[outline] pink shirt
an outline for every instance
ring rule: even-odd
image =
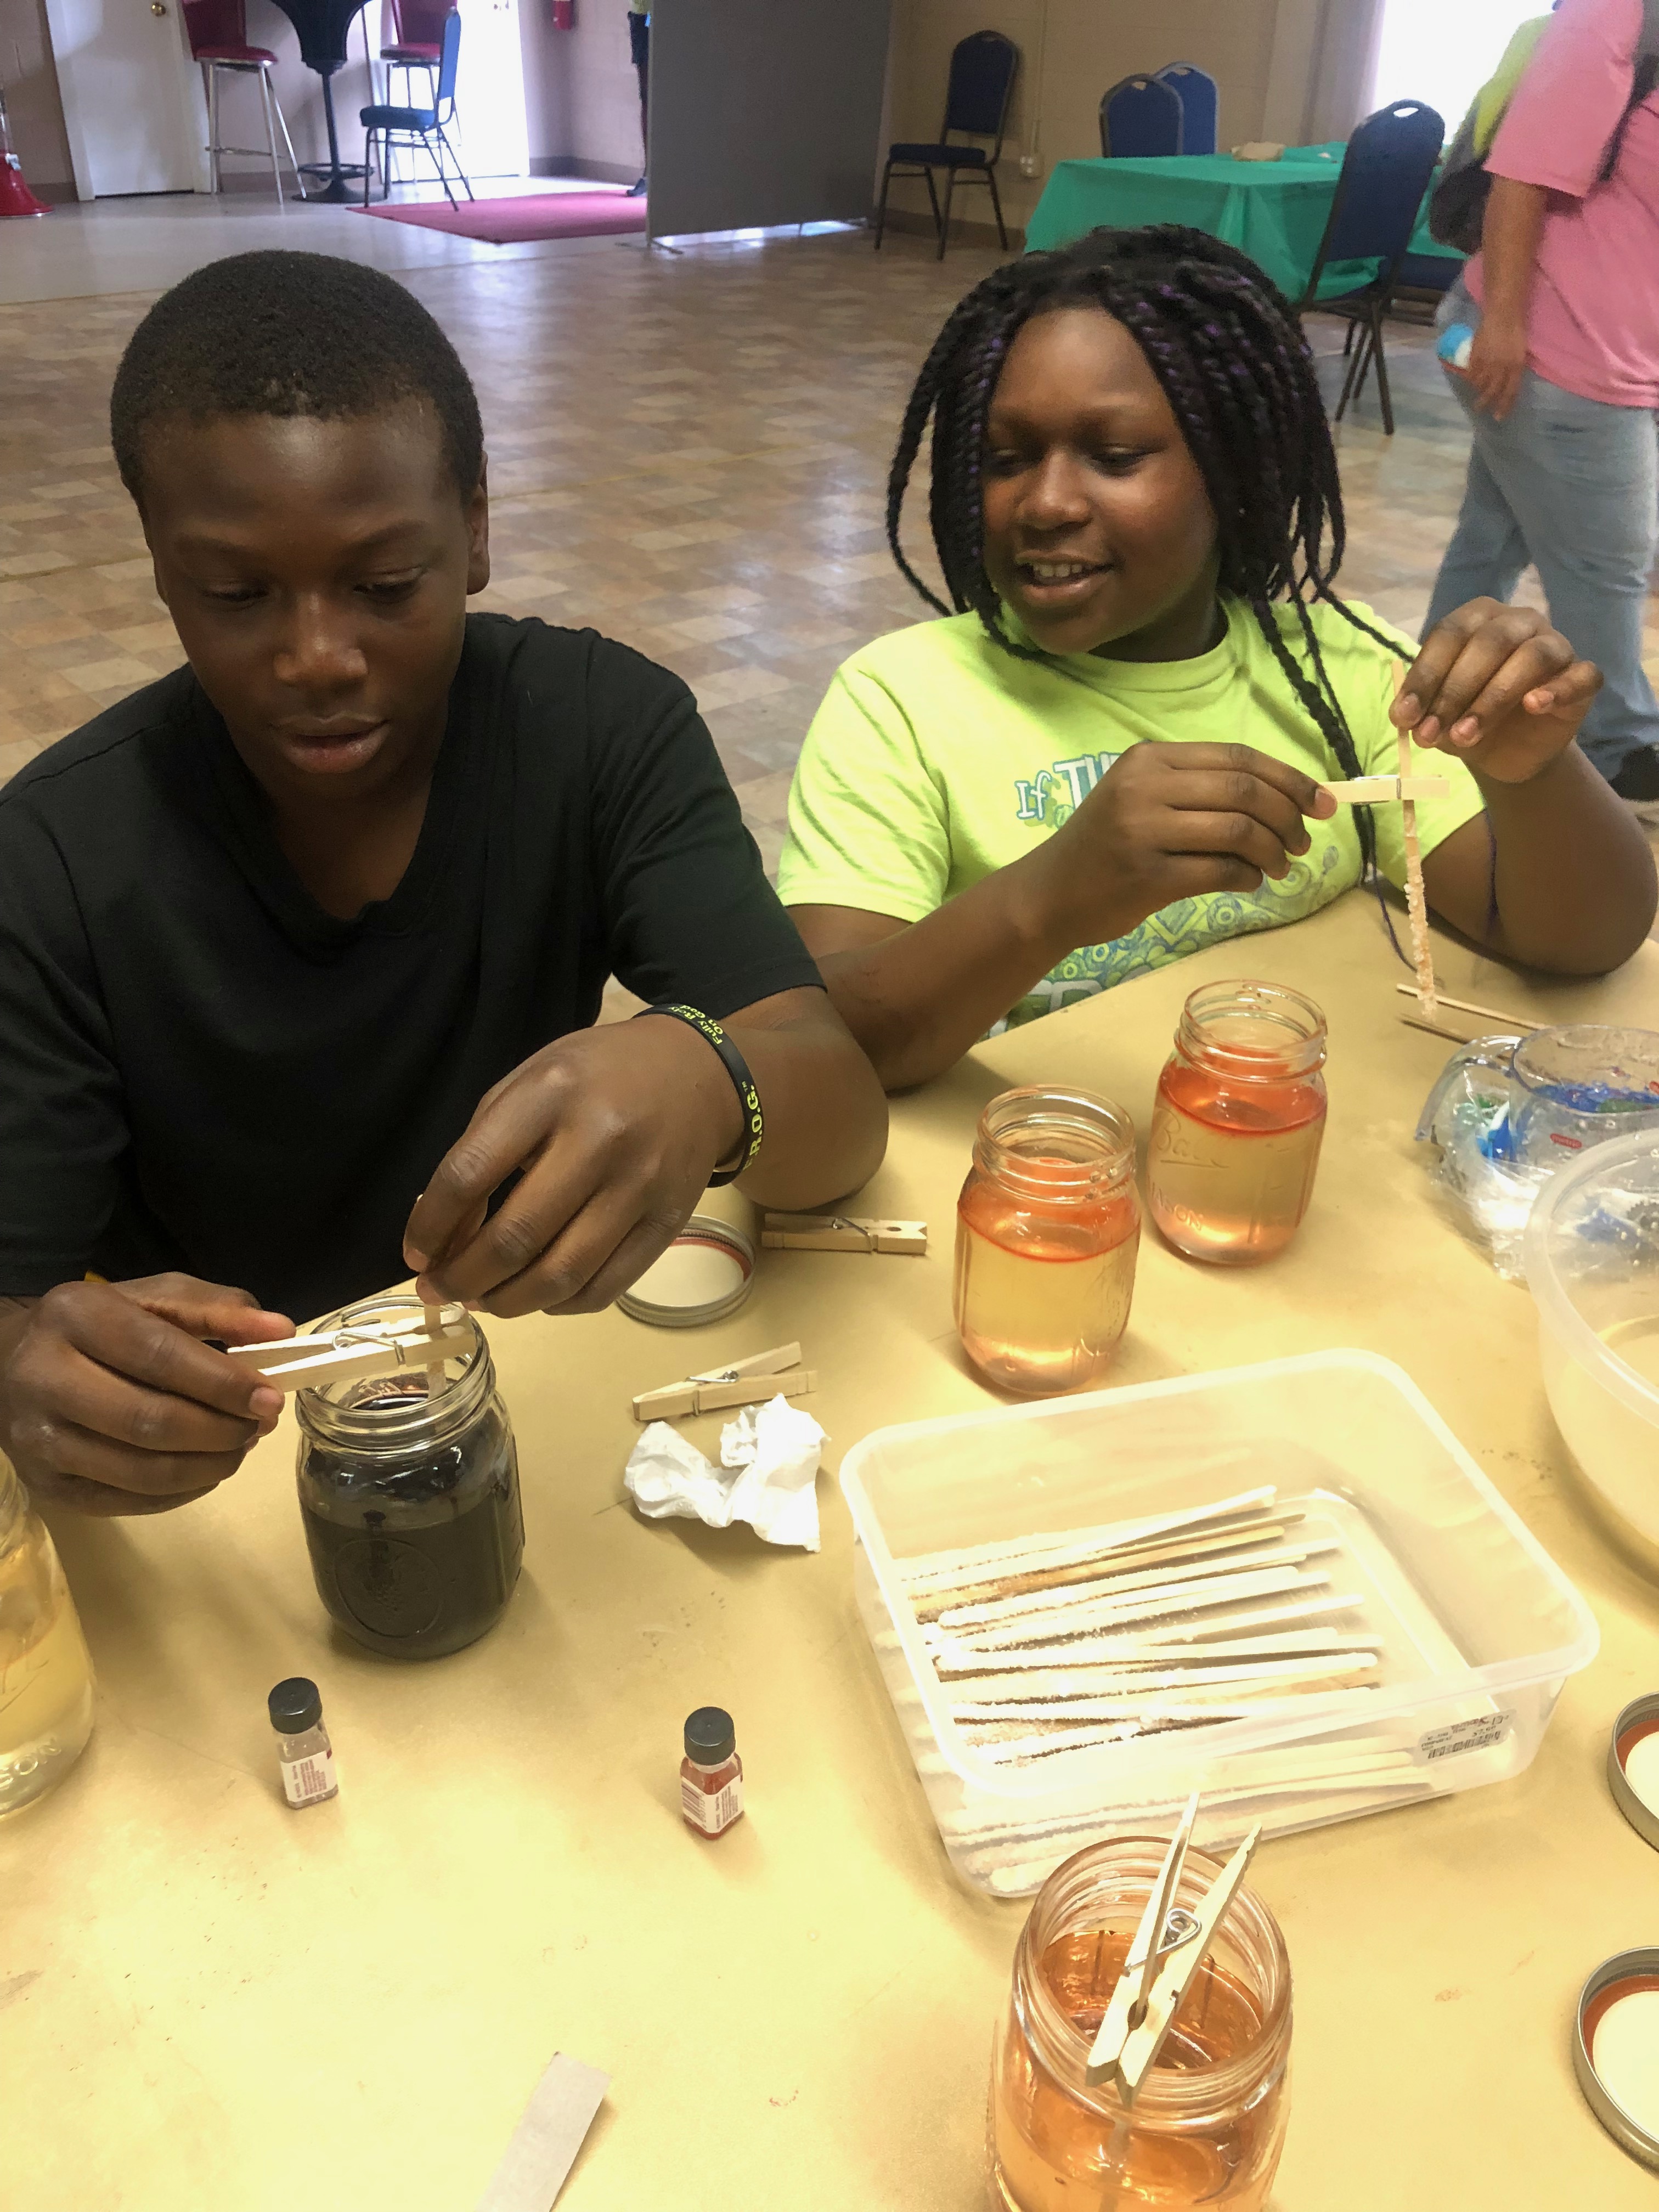
[[[1565,0],[1529,63],[1498,132],[1486,166],[1493,174],[1549,190],[1528,310],[1528,362],[1540,376],[1583,397],[1624,406],[1659,408],[1659,91],[1643,102],[1628,120],[1614,176],[1598,181],[1607,148],[1630,96],[1643,13],[1641,0]],[[1468,282],[1477,301],[1483,297],[1483,270],[1478,255],[1468,265]]]

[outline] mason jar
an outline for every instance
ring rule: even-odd
[[[1011,1391],[1034,1395],[1072,1390],[1091,1382],[1105,1370],[1127,1324],[1133,1293],[1141,1217],[1135,1188],[1133,1125],[1121,1107],[1091,1093],[1032,1085],[1005,1092],[988,1104],[979,1121],[971,1166],[958,1200],[954,1285],[954,1314],[966,1354],[989,1380]]]
[[[467,1334],[471,1344],[440,1367],[416,1367],[297,1392],[299,1498],[314,1579],[324,1605],[342,1630],[373,1650],[395,1657],[434,1657],[456,1650],[480,1638],[501,1617],[515,1587],[522,1559],[523,1531],[515,1443],[486,1341],[471,1316],[446,1312],[446,1328]],[[350,1342],[352,1331],[420,1316],[422,1308],[412,1296],[386,1296],[351,1306],[319,1324],[318,1335]]]
[[[1160,1074],[1148,1146],[1147,1200],[1153,1219],[1168,1242],[1190,1256],[1227,1264],[1270,1258],[1288,1245],[1310,1203],[1325,1124],[1326,1093],[1322,1071],[1327,1051],[1326,1018],[1314,1001],[1282,986],[1236,980],[1201,987],[1185,1003],[1170,1058]]]
[[[1092,2087],[1085,2081],[1086,2060],[1168,1848],[1163,1842],[1136,1839],[1093,1844],[1058,1867],[1037,1894],[1016,1950],[1009,2002],[994,2046],[988,2130],[990,2203],[997,2212],[1079,2212],[1079,2208],[1109,2205],[1117,2212],[1198,2207],[1261,2212],[1278,2166],[1288,2119],[1288,2060],[1291,2031],[1291,1971],[1282,1936],[1270,1912],[1247,1887],[1229,1905],[1155,2063],[1128,2108],[1113,2082]],[[1194,1911],[1221,1869],[1219,1861],[1189,1849],[1173,1903]]]
[[[60,1781],[87,1745],[94,1719],[94,1674],[85,1639],[55,1546],[9,1459],[0,1454],[0,1816],[33,1802]]]

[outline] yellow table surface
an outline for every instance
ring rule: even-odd
[[[860,1209],[929,1219],[927,1259],[771,1253],[745,1310],[706,1332],[654,1332],[617,1315],[489,1325],[520,1445],[528,1535],[524,1577],[508,1616],[480,1645],[425,1667],[380,1661],[331,1631],[313,1589],[293,1492],[291,1420],[210,1500],[157,1520],[54,1523],[100,1674],[96,1733],[57,1795],[0,1828],[1,2198],[10,2212],[73,2206],[116,2212],[471,2212],[549,2057],[562,2049],[611,2074],[611,2094],[560,2201],[575,2212],[978,2212],[990,2035],[1025,1909],[964,1892],[945,1860],[853,1607],[848,1518],[830,1473],[821,1480],[822,1553],[771,1551],[746,1530],[641,1522],[622,1492],[632,1390],[798,1335],[817,1372],[828,1469],[871,1428],[991,1402],[963,1363],[949,1310],[953,1207],[979,1107],[1009,1083],[1059,1079],[1115,1097],[1144,1127],[1180,1003],[1202,981],[1247,973],[1310,991],[1330,1017],[1330,1120],[1313,1208],[1291,1252],[1260,1272],[1204,1269],[1145,1239],[1133,1319],[1113,1378],[1128,1382],[1330,1346],[1365,1346],[1402,1364],[1595,1607],[1601,1656],[1568,1686],[1534,1765],[1515,1782],[1266,1844],[1251,1878],[1283,1924],[1296,1976],[1293,2110],[1275,2212],[1395,2212],[1408,2199],[1465,2212],[1650,2208],[1657,2184],[1605,2136],[1573,2084],[1569,2035],[1583,1976],[1612,1951],[1659,1939],[1659,1858],[1622,1821],[1601,1773],[1609,1722],[1628,1697],[1659,1686],[1659,1591],[1620,1558],[1581,1505],[1539,1381],[1533,1306],[1443,1218],[1411,1129],[1449,1045],[1406,1027],[1375,902],[1355,893],[1311,922],[1207,952],[982,1048],[948,1079],[895,1107],[890,1155]],[[1534,988],[1447,944],[1443,988],[1537,1016],[1659,1023],[1659,946],[1605,983]],[[749,1815],[717,1844],[694,1838],[676,1811],[682,1719],[708,1702],[731,1707],[747,1771]],[[334,1802],[295,1814],[281,1802],[264,1692],[294,1672],[319,1681],[343,1778]],[[720,1422],[682,1425],[710,1449]]]

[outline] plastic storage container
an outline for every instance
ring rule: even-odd
[[[1540,1355],[1547,1397],[1563,1438],[1618,1533],[1659,1571],[1659,1132],[1650,1130],[1598,1146],[1555,1177],[1540,1195],[1528,1222],[1524,1247],[1527,1277],[1539,1310]]]
[[[1565,1680],[1595,1656],[1599,1632],[1583,1600],[1398,1366],[1363,1352],[1330,1352],[1228,1371],[884,1429],[848,1453],[840,1477],[855,1527],[855,1596],[925,1793],[952,1863],[969,1883],[995,1895],[1030,1894],[1062,1859],[1096,1838],[1169,1826],[1193,1788],[1206,1793],[1205,1848],[1227,1849],[1260,1820],[1269,1835],[1313,1826],[1513,1777],[1533,1759]],[[955,1722],[895,1562],[921,1554],[1201,1507],[1268,1481],[1309,1535],[1336,1534],[1384,1659],[1377,1688],[1329,1697],[1313,1711],[1259,1716],[1019,1763],[992,1762]],[[1344,1778],[1358,1755],[1387,1738],[1388,1778]]]

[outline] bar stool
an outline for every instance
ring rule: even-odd
[[[244,0],[180,0],[192,56],[202,67],[207,99],[212,192],[222,190],[221,158],[226,153],[258,158],[268,151],[278,204],[283,200],[276,138],[279,130],[299,198],[306,197],[289,133],[270,79],[278,58],[272,51],[247,44]],[[222,71],[257,76],[268,141],[268,149],[241,149],[220,143],[219,82]]]
[[[380,58],[386,66],[386,101],[394,105],[391,79],[393,70],[402,70],[404,78],[403,106],[413,105],[409,76],[414,68],[422,68],[428,77],[426,106],[435,106],[437,74],[441,61],[444,18],[453,10],[453,0],[388,0],[395,34],[394,42],[380,49]]]

